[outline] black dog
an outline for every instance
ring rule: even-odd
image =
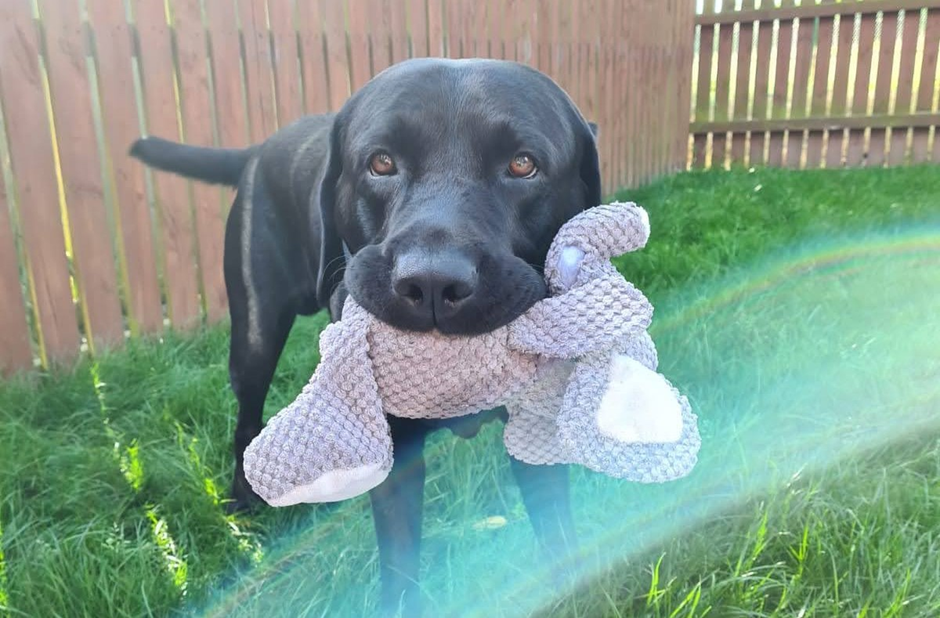
[[[586,121],[566,94],[548,77],[522,65],[503,61],[422,59],[404,62],[384,71],[351,97],[339,113],[301,118],[256,146],[243,150],[198,148],[149,137],[136,142],[130,153],[151,166],[208,182],[238,186],[226,231],[224,265],[231,316],[230,378],[239,406],[235,443],[236,470],[232,494],[236,508],[244,508],[255,497],[243,476],[242,452],[262,428],[262,410],[275,367],[295,317],[328,308],[336,320],[347,293],[382,320],[406,329],[463,334],[483,333],[512,321],[546,293],[540,267],[553,237],[565,220],[602,200],[594,126]],[[417,580],[424,479],[422,452],[426,434],[444,425],[469,438],[482,423],[505,414],[492,410],[459,423],[389,418],[397,463],[410,460],[411,466],[397,465],[371,496],[379,547],[384,608],[396,608],[403,602],[406,616],[420,612]],[[530,466],[512,459],[512,468],[537,537],[545,550],[562,553],[574,543],[566,469],[562,466]]]

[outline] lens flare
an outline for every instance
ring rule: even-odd
[[[662,485],[632,485],[576,469],[572,474],[572,495],[579,536],[579,552],[561,563],[542,559],[508,473],[479,472],[499,479],[499,491],[474,482],[475,470],[485,470],[488,458],[504,463],[498,427],[489,427],[467,447],[447,437],[431,440],[421,578],[427,616],[523,616],[550,608],[568,593],[557,573],[569,572],[575,583],[588,583],[610,567],[626,565],[755,497],[770,494],[805,474],[834,470],[873,451],[919,435],[940,435],[940,228],[924,227],[810,243],[778,253],[773,259],[680,294],[651,298],[657,309],[652,331],[660,352],[661,369],[689,398],[699,416],[703,444],[698,465],[688,478]],[[377,560],[367,498],[360,498],[311,516],[310,527],[277,538],[263,563],[217,593],[207,615],[362,615],[375,606],[378,589]],[[501,526],[473,525],[489,517],[500,517]],[[473,499],[487,492],[498,494],[476,506]]]

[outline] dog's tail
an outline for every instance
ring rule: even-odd
[[[156,137],[145,137],[135,141],[128,153],[151,167],[209,183],[236,186],[243,170],[258,147],[254,146],[244,149],[228,149],[192,146],[171,141]]]

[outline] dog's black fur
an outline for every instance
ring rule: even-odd
[[[241,151],[191,147],[151,137],[136,141],[130,153],[153,167],[212,183],[238,185],[226,230],[224,264],[232,323],[229,377],[239,405],[235,442],[236,471],[232,492],[235,508],[243,508],[256,498],[244,478],[241,454],[262,428],[262,409],[279,355],[296,316],[328,308],[336,320],[348,293],[377,317],[404,328],[469,334],[489,331],[514,319],[546,293],[540,269],[553,235],[566,220],[601,201],[595,125],[587,122],[564,92],[546,76],[522,65],[502,61],[421,59],[404,62],[383,72],[352,96],[339,113],[305,117],[284,128],[260,144]],[[422,449],[427,433],[444,426],[467,438],[475,434],[482,423],[505,414],[497,409],[455,422],[390,419],[396,464],[387,480],[371,493],[380,557],[384,608],[404,607],[405,615],[415,615],[420,607],[417,582],[424,479]],[[575,543],[565,466],[530,466],[512,459],[512,468],[540,544],[551,553],[564,552]],[[511,176],[507,166],[519,152],[529,154],[538,165],[532,178]],[[395,164],[393,175],[375,175],[369,161],[375,152],[388,152]],[[448,285],[456,280],[462,287],[456,296]]]

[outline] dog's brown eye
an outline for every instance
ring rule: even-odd
[[[370,169],[373,174],[379,176],[384,176],[394,174],[396,170],[394,161],[388,153],[381,152],[373,155],[370,160]]]
[[[510,163],[509,167],[509,171],[512,176],[519,178],[529,178],[535,175],[537,169],[534,161],[530,155],[522,153],[515,156]]]

